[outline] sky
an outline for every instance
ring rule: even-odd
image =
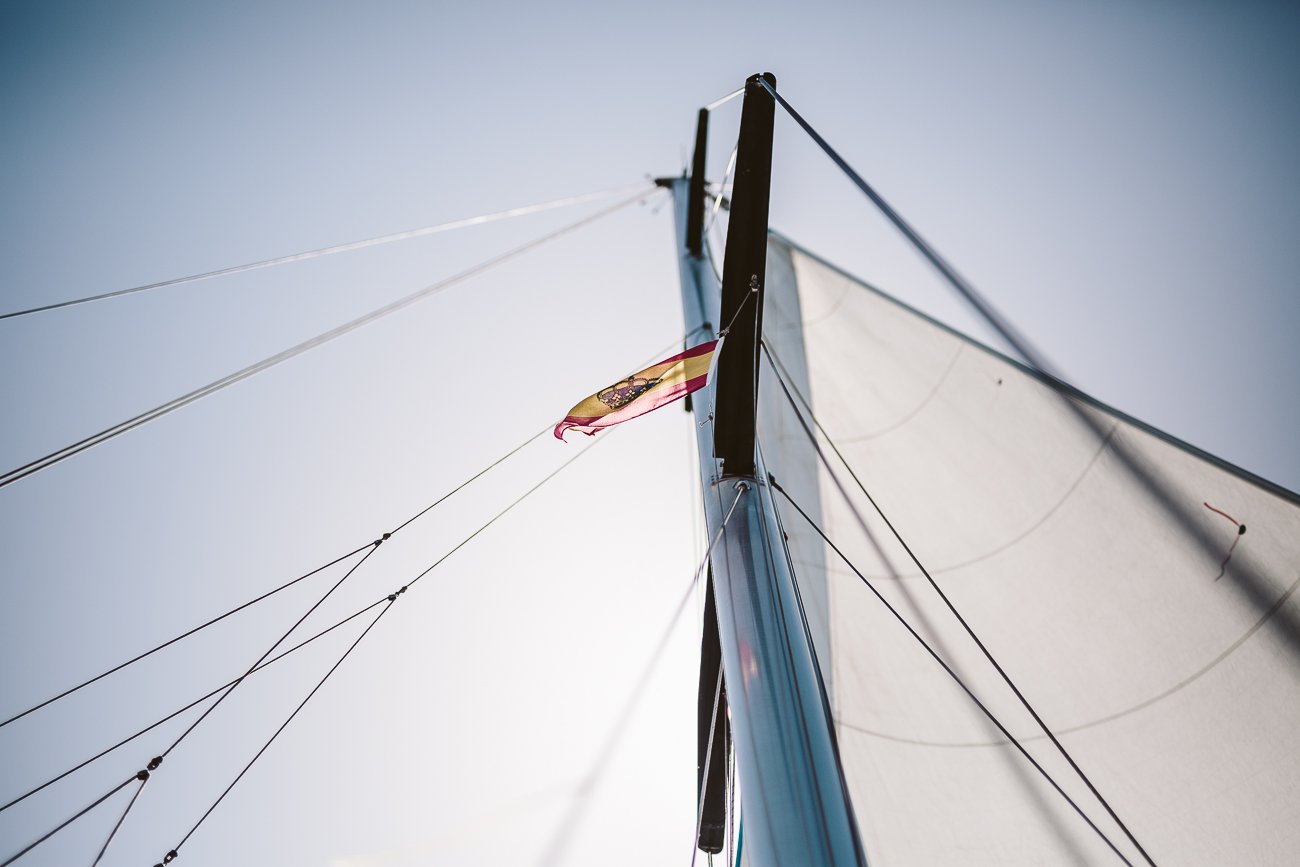
[[[1280,4],[1150,3],[1004,3],[625,4],[6,3],[0,37],[0,313],[131,286],[680,173],[691,146],[696,109],[769,69],[794,106],[1076,385],[1114,407],[1292,490],[1300,489],[1300,291],[1298,12]],[[540,438],[505,465],[385,543],[311,620],[322,628],[404,584],[583,447],[597,446],[407,592],[183,847],[181,864],[383,865],[536,863],[573,803],[583,807],[561,864],[684,864],[692,831],[699,594],[673,619],[703,550],[691,422],[672,407],[586,443]],[[683,335],[670,209],[662,192],[436,296],[0,491],[0,694],[6,716],[379,536],[560,418],[577,400],[676,347]],[[601,208],[596,203],[397,244],[0,322],[0,461],[10,469]],[[0,732],[5,801],[242,672],[343,572],[335,569]],[[245,684],[169,756],[140,797],[103,863],[152,863],[177,843],[356,635],[342,630]],[[992,340],[790,120],[777,113],[771,225],[810,249],[956,327]],[[0,854],[9,855],[131,774],[185,728],[182,721],[0,814]],[[119,797],[33,852],[21,864],[90,863],[124,804]],[[605,768],[584,797],[580,788],[665,630],[670,637]],[[709,176],[722,177],[741,109],[735,100],[714,113]]]

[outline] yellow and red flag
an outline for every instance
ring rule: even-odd
[[[574,429],[593,436],[597,431],[644,414],[687,395],[705,385],[717,342],[711,341],[691,348],[623,379],[578,403],[555,428],[554,435],[562,441],[565,430]]]

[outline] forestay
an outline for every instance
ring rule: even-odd
[[[1089,430],[1050,381],[945,328],[775,235],[770,240],[764,332],[790,386],[809,400],[817,419],[901,535],[1151,856],[1159,864],[1287,863],[1300,848],[1300,593],[1300,502],[1291,495],[1079,395],[1070,398],[1103,432]],[[842,760],[869,862],[875,865],[1119,863],[1117,858],[1011,746],[792,508],[781,513],[832,706]],[[759,443],[773,475],[1135,864],[1141,857],[1033,722],[919,572],[823,441],[834,471],[855,499],[851,510],[826,472],[781,390],[773,365],[761,371]],[[1180,523],[1126,470],[1120,450],[1159,481],[1185,522]]]

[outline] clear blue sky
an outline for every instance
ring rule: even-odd
[[[26,307],[680,172],[698,107],[769,68],[787,97],[1081,388],[1139,418],[1291,489],[1300,488],[1300,291],[1300,187],[1297,43],[1300,14],[1279,4],[1109,3],[1049,8],[1036,3],[604,4],[230,3],[212,6],[136,2],[8,4],[0,34],[0,308]],[[669,211],[652,201],[0,492],[0,711],[18,708],[378,535],[682,335]],[[558,819],[688,582],[700,546],[692,490],[693,439],[685,414],[668,409],[625,430],[463,551],[402,601],[183,850],[182,864],[528,864]],[[575,218],[582,209],[0,323],[3,468],[18,465]],[[684,618],[576,838],[570,864],[660,864],[688,857],[693,804],[695,607]],[[31,785],[208,689],[257,656],[307,600],[309,591],[0,735],[0,779]],[[808,247],[960,328],[978,328],[787,118],[778,117],[771,224]],[[151,863],[177,841],[342,647],[244,689],[170,759],[144,794],[107,863]],[[517,465],[381,549],[331,611],[340,615],[408,580],[580,446],[538,442]],[[152,756],[145,745],[0,816],[0,855],[7,854]],[[99,812],[29,858],[33,865],[89,860],[112,818]],[[711,173],[721,175],[739,112],[734,102],[716,114]]]

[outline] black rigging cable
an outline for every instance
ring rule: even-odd
[[[98,866],[111,843],[142,792],[150,777],[149,770],[141,770],[135,777],[140,781],[140,785],[132,796],[124,810],[111,830],[92,863],[92,867]]]
[[[596,447],[603,439],[586,447],[570,458],[499,512],[430,566],[400,588],[386,597],[388,604],[382,609],[342,656],[318,683],[240,773],[222,793],[184,837],[179,844],[167,853],[162,863],[166,864],[177,857],[180,848],[207,818],[221,801],[244,775],[333,673],[400,596],[466,544],[508,513],[570,465]]]
[[[1052,731],[938,584],[887,516],[817,419],[806,399],[800,394],[800,400],[807,414],[886,526],[947,608],[1064,759],[1151,867],[1156,867],[1154,862],[1125,823]],[[866,525],[817,442],[816,435],[796,403],[784,369],[765,341],[762,348],[797,419],[839,491],[860,525],[865,529]]]
[[[715,734],[719,708],[723,686],[723,668],[719,666],[710,720],[710,725],[703,767],[708,770],[711,765]],[[699,850],[699,839],[706,803],[706,797],[708,793],[708,774],[706,770],[701,776],[701,780],[697,797],[697,815],[693,831],[692,844],[691,867],[693,867]],[[712,864],[712,852],[708,852],[709,864]]]
[[[547,234],[495,256],[446,279],[439,281],[271,356],[76,442],[6,472],[0,475],[0,488],[40,471],[169,413],[389,315],[615,212],[634,203],[645,199],[657,190],[651,188]]]
[[[372,546],[373,541],[209,621],[50,699],[0,723],[1,727],[74,692],[222,619]],[[8,802],[0,806],[2,812],[103,757],[238,682],[238,678],[219,687],[102,751]],[[551,431],[552,426],[548,425],[435,501],[410,517],[388,534],[390,538],[443,502],[518,452],[541,436]],[[329,627],[267,661],[255,666],[246,676],[275,662],[382,603],[381,599]],[[521,501],[583,453],[584,449],[478,530],[472,535],[477,535],[498,518]],[[652,361],[680,341],[676,341],[651,356]],[[705,328],[701,326],[684,335],[683,342]],[[443,561],[440,560],[416,578],[422,577]],[[459,545],[442,559],[459,549]]]
[[[69,818],[1,863],[0,867],[7,867],[38,846],[104,802],[134,781],[138,780],[138,774],[133,774]]]
[[[242,610],[300,582],[372,546],[370,542],[234,608],[148,650],[5,720],[0,722],[0,728],[100,680]],[[394,535],[520,451],[539,437],[551,431],[552,427],[548,425],[432,503],[410,517],[387,535]]]
[[[311,699],[378,622],[391,608],[400,593],[405,591],[405,587],[397,593],[391,594],[386,598],[388,602],[306,696],[232,781],[223,791],[182,839],[168,854],[164,861],[172,860],[181,848],[270,746]]]
[[[205,694],[131,735],[8,802],[0,807],[0,812],[4,811],[116,750],[210,698],[235,683],[234,679],[211,690]],[[279,661],[285,657],[371,610],[386,601],[385,596],[275,656],[255,668],[253,674]]]
[[[825,533],[779,483],[773,478],[769,478],[770,483],[775,490],[779,491],[804,520],[858,577],[895,618],[966,694],[1007,739],[1069,805],[1124,863],[1132,867],[1131,863],[1107,836],[1024,747],[942,658],[915,630],[864,575],[830,539]]]
[[[367,544],[337,558],[203,623],[103,672],[0,722],[1,728],[78,691],[195,633],[308,578],[370,547],[372,543]]]
[[[568,197],[473,217],[459,219],[438,224],[311,250],[133,287],[1,314],[0,320],[14,318],[143,292],[161,288],[191,283],[334,254],[362,249],[398,241],[427,236],[450,230],[512,218],[591,201],[625,191],[632,188],[620,188]]]
[[[336,582],[278,639],[237,679],[189,726],[165,749],[155,761],[161,762],[200,724],[260,665],[331,595],[375,553],[390,534],[385,535],[371,543],[369,551]]]
[[[234,689],[256,670],[270,664],[291,652],[350,620],[370,610],[385,601],[389,603],[389,606],[385,606],[362,634],[362,638],[388,609],[398,596],[404,593],[449,557],[517,506],[570,465],[597,446],[606,437],[582,449],[563,463],[557,468],[495,515],[468,537],[405,585],[398,590],[386,596],[384,600],[374,603],[348,617],[326,630],[301,643],[296,647],[284,652],[268,663],[265,658],[290,634],[339,586],[367,559],[390,534],[385,534],[385,537],[375,541],[371,550],[316,603],[299,620],[285,635],[281,637],[255,665],[235,680],[202,698],[167,718],[169,719],[209,697],[217,692],[222,692],[218,700],[211,705],[164,751],[150,762],[146,769],[138,773],[146,774],[157,769],[162,763],[165,757],[195,729]],[[0,866],[4,867],[70,824],[78,818],[98,805],[125,786],[133,779],[141,779],[137,774],[115,788],[75,815],[17,854]],[[10,803],[6,808],[22,800],[49,785],[53,782],[94,761],[93,758],[73,769],[46,783],[34,790]],[[110,752],[125,743],[166,720],[164,719],[100,754],[97,758]],[[190,831],[184,839],[188,838],[215,808],[216,804],[214,803],[195,826]],[[177,855],[178,845],[175,849],[171,850],[164,859],[162,863],[170,863]],[[343,659],[347,656],[360,640],[360,636],[345,653]],[[325,677],[327,678],[342,662],[342,657]],[[313,691],[311,695],[324,683],[324,677]],[[269,746],[269,742],[259,751],[258,756]],[[251,767],[251,763],[241,772],[240,777]],[[306,703],[306,699],[299,707],[298,711]],[[285,724],[281,726],[281,731],[288,723],[287,719]],[[218,802],[226,796],[224,792]],[[226,792],[234,786],[233,782]],[[279,734],[278,730],[272,741]],[[239,782],[237,777],[235,782]]]

